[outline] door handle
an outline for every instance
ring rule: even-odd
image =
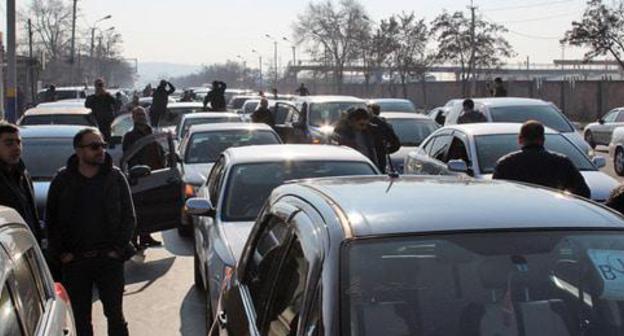
[[[227,324],[227,315],[224,311],[220,311],[217,315],[217,320],[221,327],[225,327]]]

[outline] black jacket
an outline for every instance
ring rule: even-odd
[[[377,156],[378,166],[382,172],[386,172],[387,156],[398,151],[401,146],[400,141],[392,126],[382,118],[378,117],[373,117],[371,120],[371,126],[373,131]]]
[[[275,121],[272,112],[267,108],[260,107],[254,111],[251,116],[251,118],[252,122],[257,123],[264,123],[272,127],[276,126],[275,125]]]
[[[623,215],[624,215],[624,183],[613,190],[609,198],[605,204],[606,205],[611,208],[618,211],[619,212]]]
[[[96,95],[94,94],[87,97],[85,103],[85,107],[91,109],[94,115],[97,120],[98,124],[105,123],[109,124],[114,120],[116,102],[115,98],[107,92],[102,95]]]
[[[107,243],[105,245],[77,247],[85,244],[80,240],[80,235],[93,235],[95,231],[102,232],[101,228],[96,229],[77,225],[71,222],[77,201],[76,197],[79,193],[81,175],[78,170],[78,158],[74,155],[70,157],[65,168],[60,169],[51,183],[47,199],[46,216],[46,222],[48,229],[49,248],[51,255],[57,258],[64,253],[76,253],[94,251],[113,250],[123,255],[127,249],[136,226],[136,219],[132,197],[128,183],[122,172],[117,168],[113,166],[112,159],[107,153],[106,162],[99,173],[105,178],[104,198],[107,202],[101,205],[105,210],[106,216],[105,221],[107,228],[105,237],[100,237],[99,241]]]
[[[485,116],[481,113],[477,111],[469,111],[467,112],[463,112],[461,116],[458,119],[457,123],[460,124],[478,123],[487,122],[487,120]]]
[[[39,243],[43,237],[43,232],[40,225],[36,206],[32,180],[22,161],[21,160],[14,171],[9,173],[4,164],[0,163],[0,205],[6,206],[15,209],[22,217],[30,228]]]
[[[227,103],[225,99],[225,92],[227,88],[226,83],[222,82],[218,82],[217,87],[208,92],[204,99],[204,109],[206,109],[209,102],[212,111],[225,111]]]
[[[152,103],[150,107],[150,110],[152,113],[163,114],[166,112],[168,101],[169,96],[175,92],[175,87],[171,83],[167,83],[169,89],[166,88],[166,86],[158,86],[154,92],[152,97]]]
[[[507,155],[499,160],[493,175],[493,179],[500,179],[517,181],[529,183],[571,192],[577,195],[589,198],[591,193],[589,188],[580,172],[568,158],[560,154],[547,151],[541,146],[525,146],[522,150]]]
[[[365,145],[364,149],[358,147],[356,136],[356,132],[349,124],[347,120],[341,120],[335,128],[331,138],[332,142],[338,145],[352,148],[358,151],[371,160],[375,165],[381,169],[378,160],[378,155],[376,150],[377,138],[377,133],[373,130],[374,126],[370,125],[363,133],[363,138]]]
[[[165,155],[163,150],[157,142],[152,142],[144,147],[128,161],[128,167],[132,167],[138,165],[147,165],[153,170],[161,169],[165,167]],[[122,147],[124,154],[139,140],[144,137],[151,135],[153,132],[151,127],[147,126],[147,131],[141,131],[138,127],[134,127],[123,136]]]

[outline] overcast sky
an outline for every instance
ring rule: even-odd
[[[78,23],[83,26],[90,25],[99,18],[109,14],[114,18],[100,24],[101,28],[115,27],[124,37],[124,52],[127,57],[137,58],[141,61],[153,61],[189,64],[206,64],[236,59],[239,54],[252,64],[257,64],[257,56],[250,51],[256,48],[267,59],[272,56],[272,42],[263,35],[268,34],[279,38],[291,36],[293,22],[298,14],[303,12],[308,0],[222,0],[78,0],[81,13]],[[550,63],[553,58],[560,58],[562,53],[559,40],[573,19],[580,18],[585,4],[584,0],[526,0],[520,1],[498,0],[475,0],[475,4],[487,18],[505,24],[511,31],[506,35],[518,54],[515,62],[530,56],[531,62]],[[415,11],[418,16],[431,20],[444,9],[451,11],[466,10],[470,0],[360,0],[365,6],[371,18],[376,20],[403,11]],[[282,41],[279,48],[282,61],[287,62],[291,57],[290,45]],[[582,51],[566,49],[566,58],[582,56]]]

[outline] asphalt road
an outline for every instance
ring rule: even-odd
[[[145,261],[128,261],[126,269],[127,284],[124,299],[125,314],[129,323],[130,333],[134,335],[205,335],[204,317],[205,311],[205,302],[194,287],[193,282],[193,266],[192,241],[180,238],[174,229],[154,236],[164,242],[164,247],[148,249],[145,254]],[[96,335],[106,335],[106,323],[99,300],[94,304],[93,318]],[[602,170],[624,183],[624,178],[619,177],[614,173],[612,158],[607,158],[607,166]],[[596,155],[608,156],[604,147],[599,147]]]

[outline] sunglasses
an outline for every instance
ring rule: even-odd
[[[87,148],[94,151],[101,149],[106,149],[108,145],[107,143],[103,142],[95,142],[93,143],[87,144],[79,146],[79,148]]]

